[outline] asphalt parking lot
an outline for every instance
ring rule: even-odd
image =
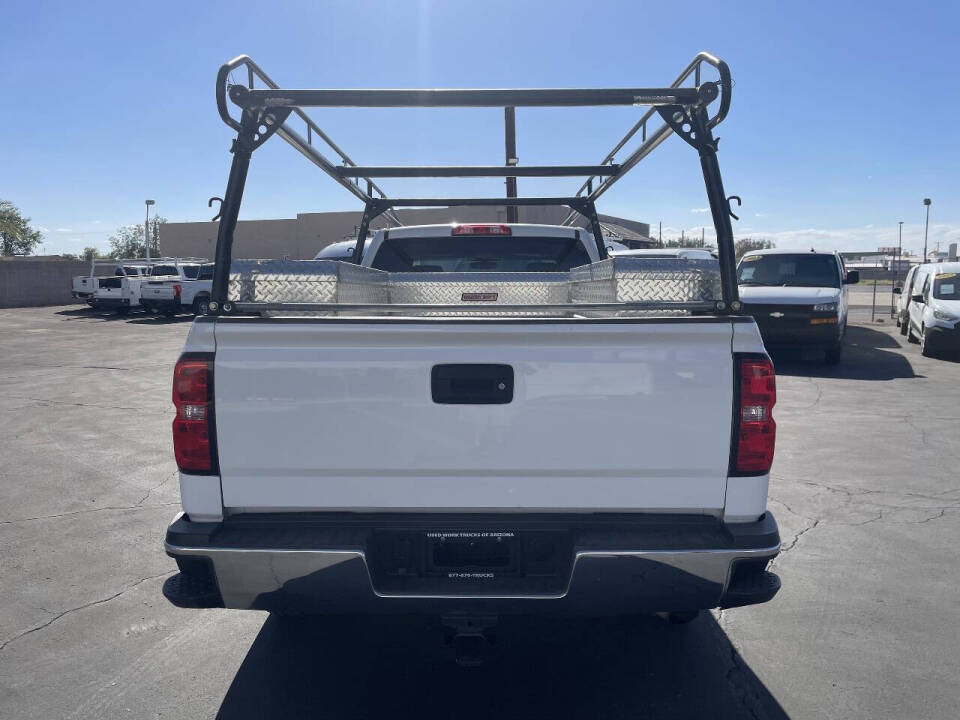
[[[924,358],[890,324],[851,326],[843,360],[837,368],[794,357],[775,358],[779,376],[778,443],[769,503],[780,523],[784,549],[775,564],[784,588],[770,604],[703,615],[686,628],[671,627],[656,619],[564,622],[519,619],[501,625],[495,661],[476,669],[456,668],[429,621],[277,621],[257,612],[176,610],[163,599],[159,588],[174,566],[160,549],[164,528],[179,506],[170,435],[170,375],[190,322],[134,315],[127,319],[71,307],[0,310],[0,706],[0,718],[373,717],[378,716],[634,718],[638,717],[955,718],[960,704],[960,562],[956,559],[960,528],[960,363]]]

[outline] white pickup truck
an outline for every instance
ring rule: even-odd
[[[766,504],[775,437],[775,375],[753,318],[742,314],[737,294],[732,231],[705,108],[717,87],[694,90],[565,91],[409,91],[264,91],[229,86],[230,98],[244,109],[220,223],[210,314],[195,319],[173,374],[173,433],[183,509],[166,530],[165,548],[180,570],[164,583],[164,595],[177,606],[268,610],[278,614],[437,613],[451,629],[459,657],[470,659],[477,639],[498,614],[608,615],[655,612],[684,623],[706,608],[742,606],[771,600],[781,583],[766,567],[781,548],[777,525]],[[352,263],[326,260],[231,260],[232,236],[251,153],[282,124],[289,103],[329,103],[347,92],[343,102],[511,104],[677,103],[662,114],[668,123],[682,111],[690,116],[717,231],[719,259],[608,257],[591,198],[523,199],[389,200],[369,197]],[[513,204],[565,203],[588,219],[590,226],[465,223],[381,229],[366,243],[368,220],[395,206]],[[307,154],[314,151],[291,129],[279,135]],[[225,98],[229,73],[250,59],[241,57],[220,69]],[[660,129],[646,137],[657,145],[665,138]]]
[[[173,271],[164,277],[152,278],[141,286],[141,302],[148,310],[160,312],[170,316],[185,312],[191,312],[195,315],[204,314],[209,300],[213,275],[213,265],[209,263],[183,263],[170,266]],[[155,266],[153,275],[159,274]]]

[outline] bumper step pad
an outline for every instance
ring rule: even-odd
[[[720,607],[725,609],[767,602],[775,596],[781,587],[781,582],[779,576],[772,572],[764,570],[759,572],[740,574],[735,573],[731,583],[721,599]]]
[[[163,595],[175,606],[183,608],[209,608],[224,607],[219,590],[211,573],[201,574],[180,572],[166,579],[162,588]]]

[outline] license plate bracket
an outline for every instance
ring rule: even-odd
[[[458,530],[454,531],[427,531],[426,536],[426,573],[461,579],[487,579],[516,573],[518,564],[517,537],[512,531]]]

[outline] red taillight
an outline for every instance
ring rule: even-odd
[[[172,287],[174,287],[174,296],[177,301],[181,298],[182,289],[181,285],[177,284],[176,284]]]
[[[510,226],[501,224],[463,224],[452,227],[452,235],[511,235],[511,230]]]
[[[736,455],[734,469],[741,473],[764,473],[769,471],[774,455],[776,425],[771,413],[776,401],[775,375],[773,365],[769,358],[739,358],[739,388],[738,426],[736,442]]]
[[[212,361],[187,357],[178,360],[174,372],[172,398],[177,411],[173,424],[173,440],[176,462],[183,472],[210,472],[213,468],[211,437],[213,404]]]

